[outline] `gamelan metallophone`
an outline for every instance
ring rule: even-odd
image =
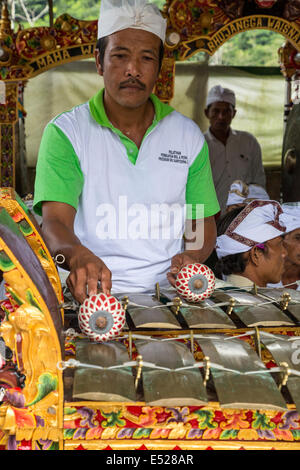
[[[32,217],[13,190],[7,188],[0,190],[0,265],[6,288],[6,298],[0,303],[0,449],[156,449],[299,449],[300,429],[300,327],[300,292],[292,289],[239,289],[217,281],[211,296],[198,303],[192,303],[181,297],[175,289],[154,286],[152,295],[137,293],[118,293],[114,295],[125,311],[125,322],[119,335],[104,342],[91,341],[82,331],[78,323],[79,307],[62,287],[54,262]]]

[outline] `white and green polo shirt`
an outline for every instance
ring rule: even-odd
[[[47,125],[41,142],[36,173],[34,210],[41,215],[43,201],[55,201],[69,204],[76,209],[74,230],[81,242],[103,260],[112,273],[112,292],[140,292],[153,291],[156,282],[167,286],[166,274],[170,267],[172,257],[183,250],[184,219],[188,208],[188,218],[199,218],[196,207],[205,207],[201,217],[207,217],[219,212],[219,207],[212,178],[207,145],[202,133],[194,122],[160,101],[155,95],[151,95],[156,117],[145,135],[140,148],[120,131],[112,126],[107,117],[103,103],[104,90],[100,90],[90,101],[56,117]]]

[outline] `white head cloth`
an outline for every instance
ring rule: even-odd
[[[146,1],[148,0],[101,0],[100,14],[98,22],[98,39],[128,28],[141,29],[152,33],[159,37],[163,42],[165,41],[166,27],[166,19],[163,18],[157,6]]]
[[[228,196],[227,202],[227,206],[238,204],[246,204],[255,199],[265,200],[269,200],[270,198],[268,194],[262,186],[254,184],[250,184],[248,185],[242,181],[236,180],[231,184]]]
[[[281,214],[280,219],[285,226],[286,224],[286,233],[290,232],[299,228],[300,228],[300,202],[289,202],[291,203],[286,203],[282,204],[283,214]]]
[[[225,233],[217,238],[216,250],[218,258],[221,258],[230,255],[249,251],[254,246],[272,239],[285,233],[286,229],[284,225],[280,222],[279,216],[283,212],[280,204],[276,201],[272,201],[254,200],[247,205],[230,224]]]
[[[206,101],[206,107],[216,102],[226,102],[230,104],[235,108],[236,101],[234,92],[228,88],[224,88],[219,85],[215,85],[217,86],[212,87],[208,93]]]

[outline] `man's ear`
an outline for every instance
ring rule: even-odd
[[[100,60],[99,50],[97,49],[95,49],[94,54],[96,66],[97,72],[100,76],[103,76],[103,69],[101,65]]]
[[[251,248],[252,249],[248,252],[249,256],[249,261],[253,264],[258,267],[260,263],[261,256],[263,256],[263,253],[261,249],[260,249],[256,246],[255,246]]]
[[[204,109],[205,116],[208,118],[208,110],[209,108],[208,107]]]
[[[237,111],[234,107],[233,112],[232,120],[234,118],[237,112]]]

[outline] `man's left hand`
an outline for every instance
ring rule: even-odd
[[[175,286],[175,283],[177,275],[181,269],[185,266],[189,264],[199,263],[199,251],[191,252],[193,251],[186,251],[176,255],[172,258],[170,272],[167,273],[167,278],[172,286]]]
[[[204,263],[208,258],[214,249],[216,240],[216,225],[214,215],[200,220],[194,220],[191,228],[185,234],[187,240],[192,241],[198,225],[204,223],[203,242],[197,249],[187,249],[187,242],[185,245],[185,251],[176,255],[172,258],[170,270],[167,274],[167,278],[172,286],[174,287],[177,275],[183,267],[189,264],[200,263]]]

